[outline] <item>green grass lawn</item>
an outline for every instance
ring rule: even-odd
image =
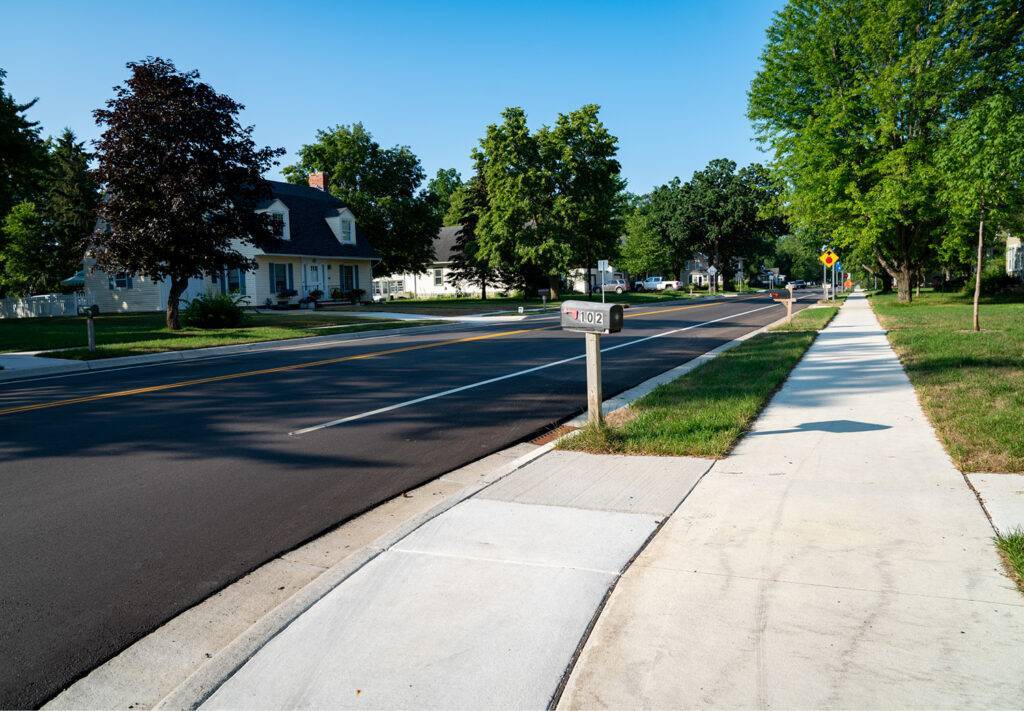
[[[630,406],[620,421],[613,421],[600,428],[587,427],[560,442],[559,448],[590,452],[647,455],[724,457],[783,382],[818,334],[838,311],[838,307],[821,307],[798,312],[790,323],[754,337],[685,375],[656,389]]]
[[[958,467],[965,471],[1024,472],[1024,300],[1007,298],[983,300],[980,313],[981,333],[971,332],[971,299],[965,296],[924,291],[911,305],[900,305],[894,295],[876,295],[870,300],[884,327],[889,331],[889,339],[904,365],[926,412],[944,445]]]
[[[1019,529],[1009,534],[996,537],[996,544],[1009,569],[1011,570],[1020,589],[1024,594],[1024,530]]]
[[[382,322],[377,323],[339,313],[281,314],[246,313],[243,325],[238,328],[204,330],[188,328],[173,332],[165,327],[163,313],[135,313],[99,316],[95,320],[97,351],[90,353],[86,347],[86,321],[82,318],[62,318],[8,319],[0,320],[0,352],[25,351],[61,351],[51,354],[56,357],[78,359],[104,358],[207,347],[360,331],[386,329],[431,323],[427,321]]]

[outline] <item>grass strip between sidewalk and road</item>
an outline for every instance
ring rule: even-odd
[[[558,443],[560,449],[602,453],[641,455],[724,457],[779,388],[816,338],[838,311],[838,307],[821,307],[801,311],[789,322],[752,338],[677,379],[661,386],[609,417],[605,425],[600,427],[588,426]]]
[[[983,299],[980,308],[981,332],[970,331],[972,304],[971,296],[923,291],[911,304],[900,304],[894,295],[875,295],[870,301],[920,398],[923,407],[951,458],[962,472],[1024,473],[1024,298],[1007,296]]]
[[[1024,529],[1018,529],[1005,536],[997,536],[996,541],[997,546],[1008,567],[1011,571],[1020,590],[1024,594]]]
[[[44,351],[40,355],[68,359],[87,360],[240,344],[426,325],[439,322],[426,320],[406,321],[376,321],[339,314],[282,314],[246,313],[244,323],[238,328],[209,329],[185,328],[175,331],[166,328],[163,314],[153,312],[101,316],[95,319],[97,350],[91,353],[85,346],[86,322],[84,318],[65,317],[0,320],[0,352],[25,351]]]

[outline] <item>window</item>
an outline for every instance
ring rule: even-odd
[[[221,282],[222,292],[231,293],[239,293],[245,295],[246,289],[244,273],[240,268],[225,269]]]
[[[285,237],[285,214],[278,212],[270,213],[272,233],[274,237],[283,238]]]
[[[133,289],[133,276],[125,272],[120,272],[108,278],[108,282],[110,290],[119,289]]]
[[[271,293],[278,294],[291,288],[289,276],[290,269],[288,267],[291,265],[270,263],[268,266],[270,277]]]
[[[443,268],[434,268],[433,271],[434,282],[434,286],[440,287],[444,285]]]
[[[354,243],[353,226],[352,221],[347,219],[341,219],[341,241],[347,243]]]
[[[350,291],[356,288],[355,275],[355,267],[351,265],[340,265],[340,271],[341,287],[342,291]]]

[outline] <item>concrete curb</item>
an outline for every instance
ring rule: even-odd
[[[468,486],[430,509],[407,520],[348,558],[329,569],[260,619],[244,633],[213,656],[209,662],[201,667],[155,705],[156,709],[195,709],[214,693],[216,689],[273,638],[323,597],[370,561],[427,522],[551,451],[555,445],[553,441],[499,468],[500,474],[488,481]]]
[[[338,334],[256,342],[196,349],[85,361],[70,361],[65,365],[9,370],[0,370],[0,383],[10,382],[42,376],[101,371],[126,367],[139,367],[217,358],[255,353],[289,347],[307,346],[334,342],[339,343],[400,335],[414,335],[454,329],[454,327],[477,328],[492,324],[452,322],[420,326],[369,330],[348,334]]]

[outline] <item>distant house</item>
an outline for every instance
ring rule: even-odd
[[[327,298],[333,293],[348,295],[359,289],[368,292],[373,281],[372,265],[379,260],[371,244],[358,230],[355,216],[342,202],[325,191],[325,179],[322,173],[313,173],[307,186],[268,180],[272,195],[258,207],[258,212],[270,214],[274,231],[274,241],[263,250],[240,242],[235,246],[239,252],[256,260],[255,270],[223,269],[217,273],[191,279],[182,298],[187,300],[211,291],[244,295],[251,306],[286,300],[294,302],[317,290]],[[86,301],[98,305],[102,313],[159,310],[166,306],[169,284],[145,275],[120,273],[110,274],[98,269],[94,260],[87,257],[84,266],[84,289]]]
[[[1024,246],[1020,237],[1008,236],[1006,240],[1006,271],[1008,275],[1015,276],[1024,280]]]
[[[425,271],[418,273],[408,272],[376,277],[373,281],[373,299],[378,300],[386,300],[390,298],[429,298],[447,296],[480,296],[480,285],[461,280],[456,284],[450,283],[449,279],[452,269],[457,238],[462,228],[458,226],[447,226],[441,228],[433,241],[434,258]]]

